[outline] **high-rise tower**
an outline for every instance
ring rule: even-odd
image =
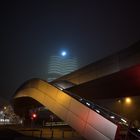
[[[76,70],[78,67],[78,65],[77,58],[69,57],[65,56],[66,54],[64,51],[61,56],[51,56],[50,59],[48,66],[48,79],[47,77],[48,82],[53,81],[53,80],[58,78],[71,72]]]

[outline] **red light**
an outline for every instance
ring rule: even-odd
[[[33,118],[36,118],[37,116],[34,112],[32,115]]]

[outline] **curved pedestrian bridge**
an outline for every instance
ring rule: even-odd
[[[117,135],[118,127],[111,119],[107,119],[107,114],[106,116],[101,112],[101,108],[97,108],[97,106],[93,107],[95,106],[90,107],[90,103],[86,102],[84,102],[84,99],[80,98],[75,98],[73,94],[67,92],[67,91],[50,84],[42,80],[38,79],[34,79],[29,81],[22,86],[22,87],[18,89],[14,97],[14,100],[22,99],[27,98],[32,99],[44,106],[46,107],[55,114],[63,120],[69,125],[73,128],[82,136],[88,140],[112,140],[117,139]],[[15,104],[15,107],[18,107],[19,104]],[[28,106],[28,104],[25,105]],[[22,111],[21,108],[20,111]]]

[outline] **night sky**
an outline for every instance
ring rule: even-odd
[[[64,1],[59,0],[53,1],[55,0],[16,0],[18,1],[12,0],[4,0],[0,2],[0,63],[1,67],[0,88],[0,98],[12,99],[11,98],[15,91],[22,83],[31,78],[38,77],[38,78],[47,79],[47,66],[50,56],[54,55],[58,55],[62,50],[66,50],[68,54],[78,58],[79,62],[79,67],[81,67],[127,47],[140,39],[140,4],[136,1],[123,0],[117,1],[109,0],[90,0],[92,1],[84,0],[86,1],[78,0],[62,0]]]

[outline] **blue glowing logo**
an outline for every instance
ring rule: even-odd
[[[61,54],[62,56],[66,56],[68,54],[64,51],[62,51]]]

